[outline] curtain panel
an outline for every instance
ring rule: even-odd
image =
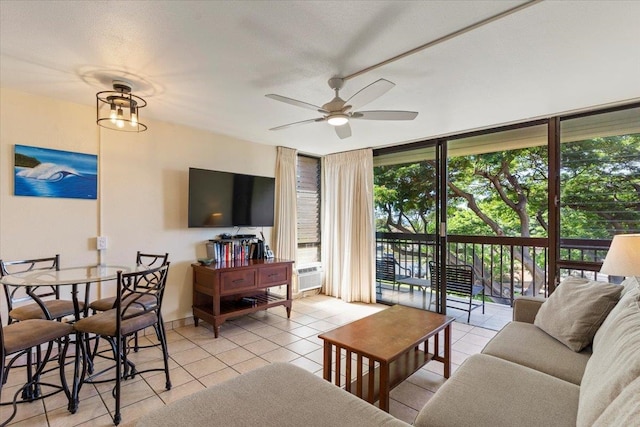
[[[297,150],[283,147],[277,147],[277,152],[275,176],[275,199],[273,251],[276,258],[292,260],[296,261],[297,245],[297,209],[296,202],[297,198],[296,183]]]
[[[372,148],[324,156],[322,171],[323,181],[322,257],[325,268],[325,293],[348,302],[357,302],[374,303],[376,296],[375,292],[373,194],[373,155]]]

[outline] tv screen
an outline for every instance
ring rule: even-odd
[[[188,226],[192,227],[273,226],[274,206],[275,178],[247,175],[193,168],[189,168],[189,179]]]

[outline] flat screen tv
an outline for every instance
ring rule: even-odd
[[[193,168],[189,168],[189,174],[188,227],[244,227],[273,226],[274,216],[274,204],[275,178],[240,174]]]

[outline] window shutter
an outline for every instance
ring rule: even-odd
[[[320,261],[320,162],[320,158],[298,155],[297,174],[297,216],[299,264]]]

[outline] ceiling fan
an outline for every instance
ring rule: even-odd
[[[300,121],[272,128],[269,130],[278,130],[304,124],[318,122],[327,122],[333,126],[339,138],[344,139],[351,136],[351,128],[348,122],[353,119],[368,120],[414,120],[419,112],[405,111],[377,110],[367,111],[355,111],[381,96],[396,85],[385,79],[380,79],[365,87],[345,101],[339,97],[339,90],[344,86],[344,78],[335,77],[328,80],[328,84],[335,92],[335,97],[322,107],[276,94],[267,94],[266,97],[296,106],[316,111],[323,114],[322,117]]]

